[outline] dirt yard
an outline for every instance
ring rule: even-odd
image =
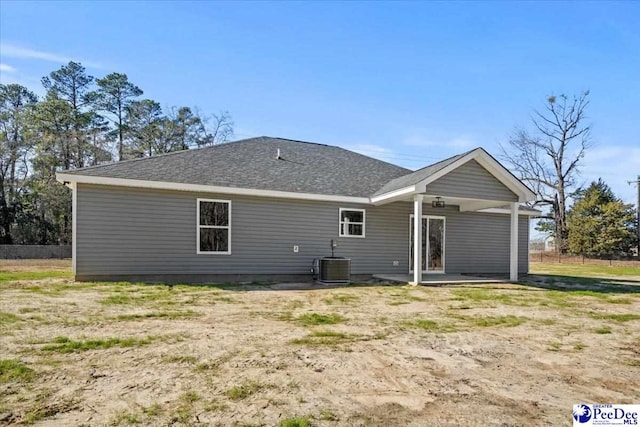
[[[529,278],[531,286],[495,285],[420,287],[371,285],[336,288],[295,289],[291,286],[160,286],[127,284],[75,283],[65,276],[64,266],[4,262],[0,267],[0,425],[34,424],[43,426],[168,425],[259,426],[348,426],[571,425],[573,403],[640,403],[640,277],[599,280],[540,276]]]

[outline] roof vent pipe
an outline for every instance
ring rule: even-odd
[[[281,159],[280,151],[279,147],[277,150],[277,154],[276,159],[279,160]]]

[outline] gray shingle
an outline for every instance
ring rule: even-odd
[[[73,170],[66,173],[81,175],[219,186],[362,197],[368,197],[388,182],[404,175],[411,174],[410,170],[334,146],[268,137],[258,137],[199,149],[187,150],[168,154]],[[279,148],[282,160],[276,159],[276,153]]]

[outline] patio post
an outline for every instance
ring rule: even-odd
[[[414,240],[413,245],[413,268],[414,278],[413,284],[417,285],[421,283],[422,279],[422,207],[424,195],[419,194],[414,196],[414,232],[413,236]]]
[[[518,218],[519,202],[511,202],[510,241],[510,281],[514,282],[518,280]]]
[[[69,184],[72,191],[72,208],[71,212],[72,216],[72,273],[75,279],[77,272],[77,241],[78,237],[77,230],[77,224],[78,210],[77,208],[78,190],[76,181]]]

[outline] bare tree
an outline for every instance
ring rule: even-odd
[[[567,226],[566,218],[567,212],[567,200],[571,195],[571,190],[574,186],[579,172],[579,165],[591,143],[590,133],[591,129],[590,125],[585,123],[586,119],[585,111],[589,103],[589,90],[570,98],[565,95],[549,96],[543,112],[535,111],[532,120],[534,131],[530,133],[523,129],[516,129],[506,146],[502,146],[502,157],[519,176],[521,180],[528,184],[538,197],[532,206],[551,206],[551,215],[547,218],[553,221],[553,232],[558,250],[562,251],[566,248]]]
[[[234,123],[232,118],[228,111],[223,111],[218,114],[212,114],[211,116],[203,118],[202,120],[205,126],[206,137],[197,146],[209,146],[229,141],[233,137],[234,131],[233,129]]]
[[[196,107],[192,108],[188,107],[177,108],[173,107],[167,117],[170,121],[176,130],[176,135],[179,141],[175,144],[176,149],[187,149],[197,147],[205,147],[229,141],[233,136],[233,129],[234,123],[230,114],[226,111],[222,111],[217,114],[205,115]]]

